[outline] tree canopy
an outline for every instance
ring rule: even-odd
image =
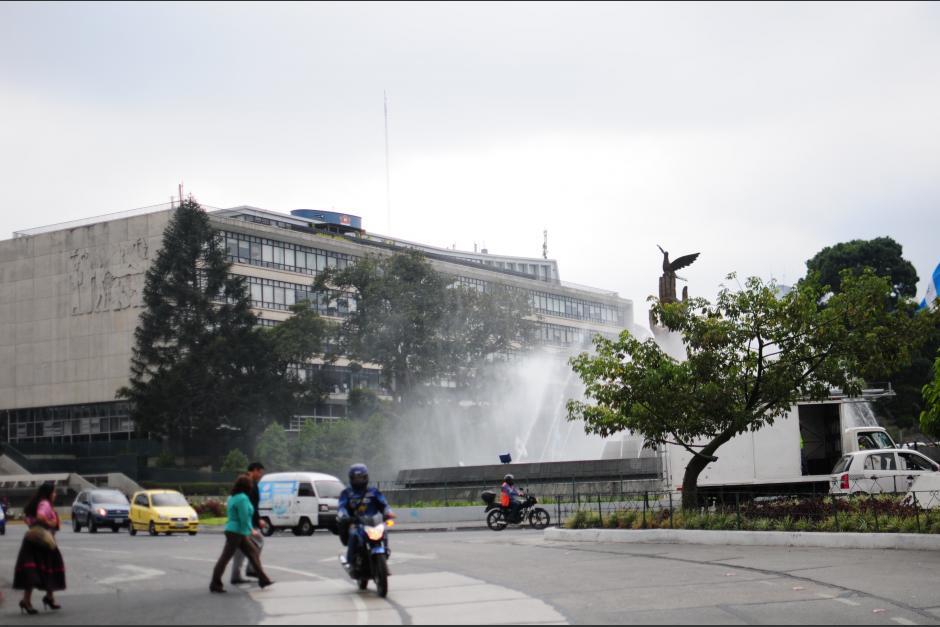
[[[436,381],[449,381],[464,384],[473,377],[473,371],[489,356],[512,349],[515,343],[524,342],[527,332],[525,317],[529,310],[527,301],[520,295],[509,292],[485,292],[467,287],[436,271],[420,253],[410,251],[386,256],[367,256],[343,270],[324,272],[318,277],[316,289],[324,290],[331,286],[342,289],[354,289],[357,295],[356,308],[345,321],[339,335],[339,351],[359,361],[376,363],[382,367],[383,375],[399,401],[412,398],[421,387]]]
[[[605,436],[627,429],[641,433],[651,443],[680,445],[694,454],[683,477],[683,506],[696,504],[698,477],[722,445],[738,434],[758,429],[785,415],[796,401],[826,399],[832,386],[851,394],[859,393],[867,376],[908,363],[912,349],[922,342],[932,322],[925,316],[911,316],[912,303],[901,300],[893,311],[884,306],[893,286],[867,269],[859,274],[844,272],[840,278],[841,291],[824,302],[826,289],[814,275],[782,297],[776,285],[752,277],[740,291],[721,290],[714,305],[703,299],[667,304],[655,302],[650,310],[656,322],[681,335],[689,358],[682,363],[671,358],[651,339],[642,342],[625,330],[617,341],[595,337],[596,355],[581,354],[571,363],[585,384],[588,402],[568,401],[569,419],[584,419],[588,431]]]
[[[132,416],[139,430],[178,440],[213,441],[221,428],[241,433],[243,441],[254,442],[258,433],[271,421],[284,422],[301,409],[310,407],[322,397],[322,387],[315,378],[302,377],[297,367],[321,352],[328,326],[304,301],[292,306],[293,317],[270,329],[258,326],[243,278],[231,273],[231,264],[226,261],[218,232],[213,229],[205,212],[191,199],[179,205],[165,230],[162,246],[147,275],[143,294],[144,306],[135,334],[130,383],[117,393],[132,401]]]
[[[866,268],[872,269],[877,276],[886,277],[890,280],[892,299],[895,303],[899,298],[913,298],[916,294],[918,278],[914,265],[904,259],[902,246],[890,237],[879,237],[869,240],[855,240],[840,243],[824,248],[806,263],[808,274],[817,274],[822,284],[830,286],[833,292],[841,291],[842,276],[844,271],[849,270],[856,276]]]
[[[117,394],[132,401],[132,416],[139,430],[182,439],[210,436],[222,426],[238,429],[246,427],[262,410],[270,373],[267,361],[266,343],[256,323],[242,279],[230,273],[219,238],[201,207],[191,199],[180,204],[165,230],[161,249],[147,273],[143,296],[144,308],[136,330],[129,384]]]
[[[871,268],[876,275],[886,277],[892,286],[892,293],[885,306],[895,307],[899,298],[915,298],[918,277],[913,265],[902,256],[902,246],[890,237],[880,237],[870,240],[856,240],[839,243],[823,249],[806,263],[809,273],[817,272],[822,283],[830,286],[833,292],[841,292],[841,274],[847,270],[856,275],[866,268]],[[930,334],[923,346],[912,353],[910,363],[892,374],[890,378],[895,395],[881,400],[877,403],[890,424],[902,430],[915,426],[921,413],[925,409],[922,393],[923,386],[930,380],[934,358],[940,348],[940,327],[936,327]],[[888,378],[888,372],[876,376],[880,379]]]
[[[920,416],[920,426],[922,431],[926,434],[934,438],[940,437],[940,356],[938,356],[933,365],[933,378],[922,390],[925,407]]]

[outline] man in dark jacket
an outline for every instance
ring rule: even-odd
[[[253,483],[252,489],[248,496],[254,508],[252,519],[252,534],[250,541],[254,543],[257,548],[259,555],[263,547],[264,541],[261,530],[266,523],[260,519],[259,509],[260,497],[258,485],[264,473],[264,466],[259,462],[252,462],[248,467],[247,472]],[[249,583],[247,579],[242,578],[241,571],[245,556],[241,551],[237,551],[234,555],[231,574],[231,584]],[[257,573],[251,572],[250,567],[245,577],[257,577]]]

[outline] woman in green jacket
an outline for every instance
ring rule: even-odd
[[[273,583],[264,572],[260,562],[258,551],[250,540],[250,536],[258,531],[252,529],[252,517],[254,509],[248,496],[252,486],[251,479],[246,475],[240,475],[236,481],[227,505],[227,523],[225,527],[226,544],[213,572],[212,580],[210,584],[210,592],[217,593],[225,592],[222,581],[222,574],[236,551],[241,550],[248,559],[254,570],[258,574],[259,584],[263,589]]]

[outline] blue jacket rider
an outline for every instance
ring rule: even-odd
[[[348,533],[347,564],[352,565],[355,554],[358,549],[359,538],[357,534],[348,532],[349,526],[358,516],[372,516],[381,513],[386,520],[396,518],[383,494],[377,489],[368,487],[369,477],[367,467],[363,464],[353,464],[349,470],[349,486],[343,490],[339,498],[337,520],[343,538]]]

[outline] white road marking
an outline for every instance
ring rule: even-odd
[[[492,610],[492,622],[505,623],[505,617],[516,611],[524,622],[546,624],[566,624],[563,616],[546,603],[520,592],[450,572],[435,572],[410,575],[401,575],[390,578],[390,597],[408,614],[413,624],[472,623],[487,622],[487,617],[480,613],[481,606]],[[318,581],[289,581],[265,591],[252,590],[249,595],[259,603],[267,616],[261,624],[397,624],[404,618],[392,605],[377,596],[372,588],[366,592],[356,591],[354,582],[345,578],[327,579]]]
[[[106,585],[151,579],[165,575],[165,571],[140,567],[131,565],[118,565],[117,568],[127,572],[127,574],[106,578],[98,581],[99,584]]]
[[[900,617],[892,617],[891,620],[899,624],[904,625],[916,625],[917,623],[908,619]]]
[[[856,602],[849,599],[841,598],[835,598],[833,600],[841,603],[847,605],[855,607],[859,606],[860,604]]]
[[[129,551],[113,550],[82,547],[63,547],[70,551],[87,551],[97,553],[104,553],[120,555],[129,555],[133,553]]]

